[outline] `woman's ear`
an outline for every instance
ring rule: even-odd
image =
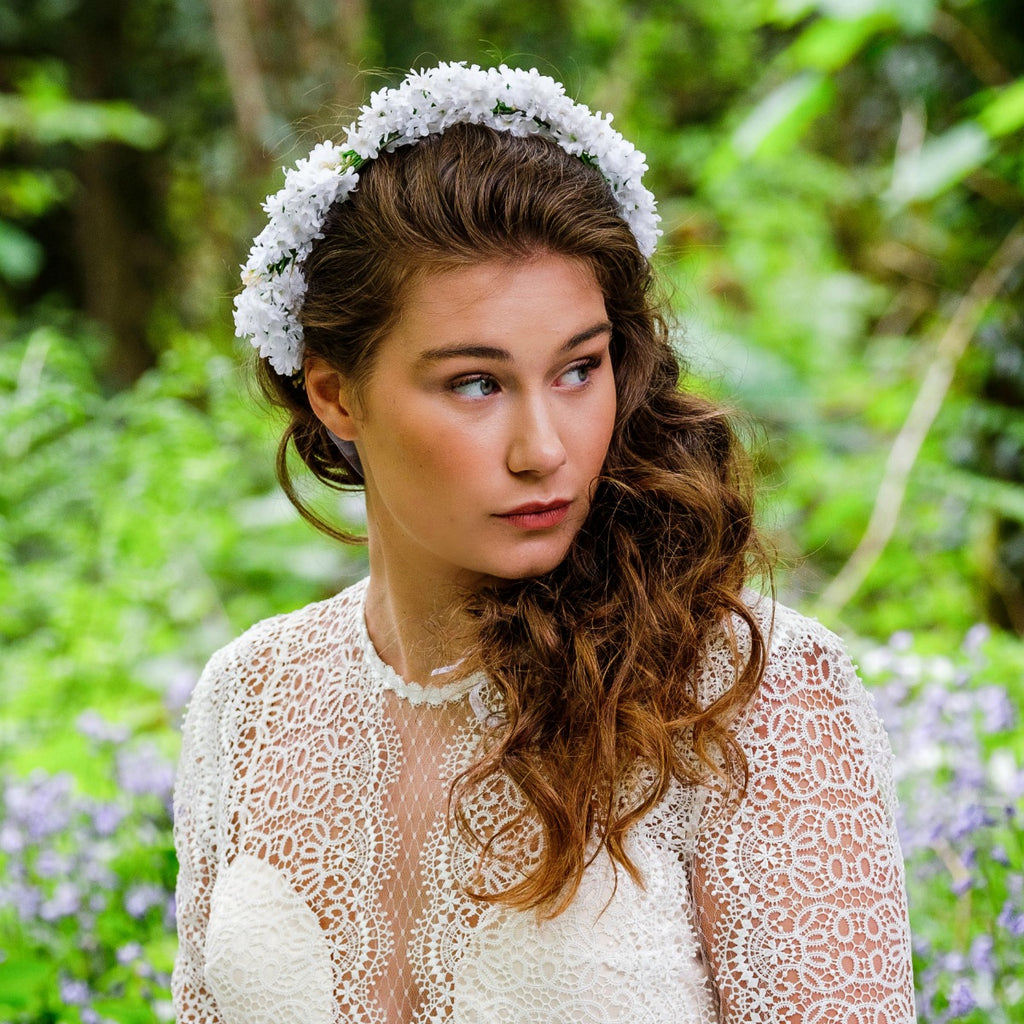
[[[304,377],[307,396],[314,414],[337,438],[353,441],[358,437],[358,429],[354,398],[351,388],[340,373],[319,357],[310,357],[304,364]]]

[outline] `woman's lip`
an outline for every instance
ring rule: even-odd
[[[571,502],[567,499],[555,499],[547,502],[529,502],[508,511],[509,512],[498,514],[502,517],[546,512],[558,508],[568,506]]]
[[[525,530],[537,530],[548,529],[559,525],[564,521],[570,510],[571,502],[567,500],[559,500],[554,502],[542,503],[536,502],[528,503],[508,512],[500,514],[496,517],[518,528]]]

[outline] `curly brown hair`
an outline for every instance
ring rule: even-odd
[[[639,881],[624,844],[628,830],[663,798],[674,778],[686,785],[718,784],[734,799],[745,790],[747,762],[735,735],[737,718],[757,692],[766,657],[764,639],[741,594],[753,566],[765,566],[754,526],[749,469],[725,410],[679,387],[680,368],[652,290],[652,273],[600,172],[541,137],[518,138],[480,126],[460,125],[370,162],[350,199],[332,208],[304,268],[308,287],[302,317],[307,355],[323,358],[358,389],[373,371],[375,347],[395,324],[408,283],[421,275],[493,260],[519,260],[550,252],[582,261],[595,273],[613,329],[610,348],[618,399],[614,433],[587,519],[562,563],[546,575],[488,587],[466,599],[476,633],[464,670],[485,669],[503,703],[502,720],[478,760],[454,784],[449,803],[461,828],[470,831],[466,800],[499,772],[515,783],[544,838],[537,868],[502,893],[477,895],[554,915],[570,903],[597,845]],[[285,491],[308,521],[340,540],[354,540],[310,509],[297,494],[287,466],[290,443],[316,477],[336,489],[360,485],[359,475],[343,458],[308,403],[304,390],[262,362],[259,376],[266,395],[291,415],[278,451],[278,474]],[[723,635],[733,646],[735,677],[722,697],[705,707],[698,689],[698,674],[709,643]],[[482,856],[518,827],[517,819],[496,835],[478,836]],[[623,800],[621,783],[639,763],[649,769]],[[750,641],[742,656],[730,624],[739,618]]]

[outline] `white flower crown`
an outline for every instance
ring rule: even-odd
[[[285,186],[262,204],[270,220],[255,240],[242,271],[243,291],[234,299],[236,335],[248,340],[280,375],[293,375],[302,368],[303,334],[299,316],[307,287],[301,266],[322,232],[323,221],[331,205],[346,199],[357,185],[359,168],[376,156],[461,123],[480,124],[518,136],[539,135],[553,140],[565,151],[598,168],[607,181],[644,257],[652,254],[661,233],[653,195],[641,183],[647,167],[644,155],[611,127],[612,114],[595,113],[566,97],[563,85],[533,69],[482,68],[461,63],[443,63],[432,69],[410,72],[400,85],[375,92],[348,131],[343,143],[322,142],[285,174]]]

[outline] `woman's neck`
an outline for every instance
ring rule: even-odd
[[[462,610],[466,589],[452,581],[430,580],[401,571],[384,557],[375,557],[371,546],[370,573],[365,612],[368,633],[379,656],[405,680],[427,686],[432,684],[443,685],[451,677],[436,671],[458,664],[468,644],[468,622]]]

